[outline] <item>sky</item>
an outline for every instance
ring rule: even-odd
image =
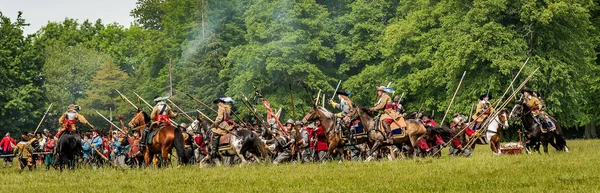
[[[34,33],[50,21],[62,21],[66,18],[70,18],[77,19],[80,23],[87,19],[93,22],[100,18],[104,24],[116,22],[128,28],[135,19],[129,15],[131,10],[135,8],[136,4],[136,0],[0,0],[0,11],[4,16],[9,17],[13,22],[16,18],[19,10],[23,12],[22,18],[31,25],[24,28],[24,34],[30,34]]]

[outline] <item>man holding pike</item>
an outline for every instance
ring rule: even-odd
[[[85,118],[85,117],[77,112],[81,109],[78,105],[71,104],[68,106],[68,110],[64,113],[62,115],[58,120],[58,123],[63,126],[58,132],[56,135],[56,139],[60,139],[61,134],[65,131],[76,131],[76,125],[77,121],[78,121],[88,126],[93,129],[95,127],[89,123]]]

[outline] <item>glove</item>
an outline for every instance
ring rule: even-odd
[[[333,107],[334,109],[337,105],[337,103],[335,103],[331,98],[329,101],[329,105],[330,103]]]
[[[124,119],[123,118],[122,114],[121,116],[120,114],[118,118],[120,119],[118,120],[120,120]]]

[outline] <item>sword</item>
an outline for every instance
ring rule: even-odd
[[[402,103],[401,102],[403,98],[405,93],[403,92],[398,102],[398,103]]]
[[[335,95],[337,92],[341,83],[341,81],[340,79],[333,94],[331,98],[331,100],[333,100],[335,96]]]
[[[120,127],[108,120],[108,119],[95,109],[92,109],[105,120],[112,125],[112,126],[125,133],[121,128],[120,130]]]

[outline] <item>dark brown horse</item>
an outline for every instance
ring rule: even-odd
[[[402,149],[402,145],[410,143],[409,155],[414,155],[417,148],[417,143],[425,136],[426,132],[426,128],[420,123],[415,120],[405,120],[407,126],[405,131],[403,131],[407,133],[402,137],[394,137],[393,144],[384,143],[385,138],[382,132],[375,128],[374,117],[368,109],[364,107],[358,107],[352,109],[349,114],[351,119],[360,118],[364,128],[368,133],[368,142],[370,149],[367,160],[368,161],[372,160],[375,157],[381,146],[394,145],[400,149]]]
[[[180,163],[189,163],[189,158],[185,155],[184,143],[182,134],[181,130],[173,126],[161,126],[160,124],[156,123],[149,125],[151,121],[148,115],[144,111],[138,110],[132,119],[129,123],[129,127],[134,128],[139,126],[141,131],[143,129],[147,126],[150,127],[150,131],[159,130],[152,138],[152,143],[147,145],[142,151],[144,155],[145,166],[148,166],[156,154],[161,154],[163,162],[163,164],[168,164],[169,160],[169,155],[174,147],[175,147]]]
[[[554,125],[555,131],[542,132],[541,125],[537,122],[528,106],[522,104],[522,101],[517,101],[510,115],[511,118],[519,117],[525,129],[526,133],[526,148],[528,149],[532,148],[539,153],[539,142],[543,147],[545,153],[548,153],[548,144],[552,145],[556,150],[568,152],[569,150],[561,127],[557,120],[550,116],[546,115],[551,121]],[[545,121],[544,119],[539,121]]]

